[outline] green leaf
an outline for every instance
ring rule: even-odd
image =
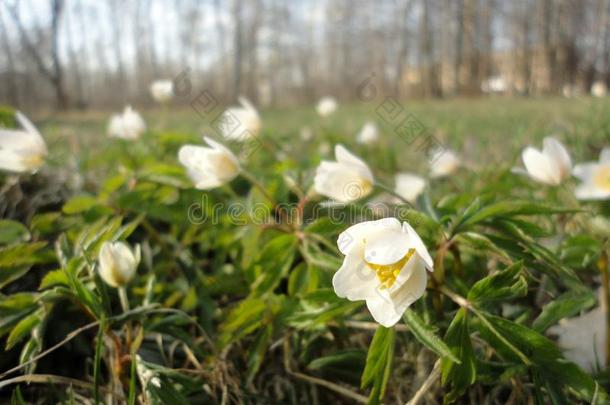
[[[312,291],[315,291],[318,285],[319,275],[319,270],[314,266],[308,265],[303,262],[292,270],[289,278],[288,287],[288,293],[290,296],[306,294]]]
[[[39,310],[25,317],[18,322],[12,330],[7,338],[5,350],[9,350],[16,344],[20,341],[36,327],[43,320],[44,310]]]
[[[30,238],[30,234],[28,230],[24,225],[19,222],[12,220],[0,220],[0,244],[9,244],[17,242],[27,242]]]
[[[68,278],[66,274],[62,269],[57,270],[49,271],[43,278],[39,287],[40,290],[48,288],[53,286],[60,285],[69,286],[69,282]]]
[[[551,361],[557,360],[561,357],[561,353],[555,344],[545,337],[536,331],[525,326],[506,319],[477,311],[475,312],[481,321],[480,328],[482,337],[503,357],[516,361],[520,361],[527,365],[543,365]]]
[[[38,308],[38,304],[36,300],[39,295],[30,293],[18,293],[4,297],[0,296],[0,337],[12,330],[14,326],[27,316]]]
[[[97,205],[99,203],[95,197],[87,195],[80,195],[72,198],[65,203],[62,209],[63,213],[70,215],[85,212]]]
[[[37,253],[46,246],[47,242],[33,242],[35,243],[13,245],[6,247],[0,249],[0,267],[10,267],[25,266],[43,262],[48,262],[49,258],[43,255]]]
[[[395,344],[395,330],[392,328],[386,328],[381,326],[377,328],[367,354],[366,363],[361,379],[361,388],[366,388],[371,385],[374,385],[369,397],[369,404],[379,404],[383,398],[385,390],[391,371],[391,367]]]
[[[479,281],[470,289],[467,298],[470,302],[481,304],[496,301],[501,301],[524,296],[527,294],[527,283],[525,279],[520,273],[524,264],[520,261],[497,273],[486,277]]]
[[[592,307],[596,302],[596,297],[591,291],[587,290],[581,291],[573,291],[565,293],[554,300],[545,305],[537,319],[533,323],[533,328],[537,331],[542,333],[548,328],[558,322],[560,319],[576,315],[583,310]]]
[[[273,335],[273,324],[270,323],[260,330],[257,335],[253,344],[252,344],[248,354],[248,369],[246,377],[247,380],[250,384],[258,372],[263,361]]]
[[[592,404],[608,404],[610,399],[602,386],[589,375],[574,364],[562,359],[557,359],[537,369],[538,373],[547,381],[568,388],[580,398]],[[562,396],[566,397],[567,392]]]
[[[475,232],[467,231],[459,234],[456,238],[460,245],[460,247],[467,247],[471,249],[473,254],[475,254],[486,257],[490,251],[506,259],[509,259],[509,255],[486,236]]]
[[[249,298],[242,301],[234,308],[229,312],[225,322],[221,326],[221,330],[223,334],[221,337],[221,345],[237,340],[255,331],[260,328],[263,320],[266,309],[266,304],[265,300],[258,298]]]
[[[361,375],[366,363],[366,352],[362,350],[349,349],[336,352],[327,356],[316,358],[307,365],[308,369],[319,373],[322,377],[330,379],[338,379],[353,384],[358,384],[360,380]]]
[[[532,215],[545,215],[563,213],[571,213],[580,211],[578,210],[546,206],[541,204],[533,203],[529,201],[503,201],[491,204],[480,208],[479,202],[475,200],[466,210],[460,219],[456,223],[453,228],[453,234],[460,232],[464,229],[493,217],[510,216],[523,215],[527,216]]]
[[[287,235],[281,235],[273,239],[265,245],[255,265],[256,270],[259,274],[252,287],[252,292],[253,296],[259,296],[273,291],[286,275],[292,264],[297,244],[297,239],[295,235],[289,234]]]
[[[460,363],[454,362],[448,357],[444,357],[441,364],[442,370],[442,381],[444,385],[451,382],[452,388],[445,398],[445,402],[453,402],[463,394],[468,387],[476,381],[476,374],[477,376],[475,361],[467,320],[467,311],[462,307],[456,314],[450,325],[445,337],[445,341],[455,357],[460,360]]]
[[[425,323],[413,310],[407,309],[403,317],[404,321],[409,327],[410,332],[425,346],[437,354],[441,357],[448,357],[454,362],[459,364],[460,360],[455,356],[451,350],[436,334],[433,328]]]

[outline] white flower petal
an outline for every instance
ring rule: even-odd
[[[453,174],[458,168],[460,164],[460,160],[458,156],[452,151],[444,148],[440,148],[434,151],[433,151],[429,160],[430,172],[430,176],[434,178],[438,178],[447,176]]]
[[[584,163],[578,164],[573,168],[572,173],[573,175],[583,181],[586,182],[592,181],[594,174],[596,170],[599,165],[597,162],[588,162]]]
[[[606,364],[606,327],[607,323],[605,314],[601,307],[599,307],[579,317],[568,319],[563,319],[559,324],[549,328],[548,332],[558,336],[558,344],[562,349],[566,358],[575,363],[588,372],[592,373],[605,368]]]
[[[393,264],[401,260],[408,252],[410,248],[409,243],[409,236],[399,230],[393,231],[376,232],[371,235],[366,236],[364,258],[369,263],[380,265],[388,265]]]
[[[411,304],[423,296],[427,285],[427,275],[424,263],[420,260],[414,260],[413,267],[410,272],[410,276],[406,281],[402,283],[400,288],[396,291],[392,291],[391,294],[392,300],[394,304],[395,312],[402,314]]]
[[[109,285],[113,287],[122,287],[132,279],[135,274],[136,269],[138,265],[138,260],[130,249],[124,242],[117,242],[104,242],[100,248],[99,257],[99,272],[102,279]]]
[[[387,328],[394,326],[401,318],[403,313],[397,312],[392,301],[381,296],[382,295],[378,295],[373,298],[367,299],[366,302],[367,307],[376,322]]]
[[[606,163],[610,164],[610,148],[605,148],[600,152],[599,161],[601,163]]]
[[[354,247],[361,246],[367,237],[378,232],[395,232],[400,231],[401,227],[400,222],[395,218],[385,218],[375,221],[367,221],[353,225],[344,231],[339,235],[337,244],[340,251],[346,256]]]
[[[522,152],[522,159],[526,169],[531,178],[541,183],[552,185],[558,185],[560,182],[560,174],[557,167],[552,163],[548,156],[534,148],[528,147]]]
[[[339,297],[346,298],[352,301],[361,300],[365,300],[376,295],[376,287],[379,283],[376,278],[376,273],[363,262],[361,248],[360,251],[356,251],[349,254],[345,257],[341,267],[333,276],[332,282],[335,292]]]
[[[410,202],[415,202],[417,198],[424,190],[426,186],[426,180],[422,177],[414,174],[408,173],[400,173],[395,176],[395,192],[401,196],[405,199]]]
[[[40,133],[30,120],[23,114],[18,110],[15,115],[17,119],[20,124],[31,137],[32,141],[40,148],[46,152],[46,145],[42,136]]]
[[[368,145],[373,143],[377,141],[379,137],[379,130],[374,122],[368,121],[370,122],[366,122],[361,130],[357,135],[356,139],[358,143]]]
[[[407,233],[409,237],[409,241],[410,247],[414,248],[419,256],[424,262],[427,269],[432,272],[434,270],[434,266],[433,261],[425,245],[417,233],[412,227],[411,225],[406,222],[403,222],[402,227],[403,227],[403,231]]]
[[[339,144],[335,146],[335,157],[337,162],[349,165],[354,165],[354,166],[363,168],[369,175],[370,180],[373,180],[373,177],[368,166],[365,162],[355,155],[349,151],[348,151],[343,145]]]
[[[610,190],[604,190],[597,187],[593,184],[589,183],[583,183],[576,187],[574,193],[577,199],[582,200],[604,200],[610,198]]]
[[[0,149],[0,169],[13,172],[24,172],[28,171],[28,167],[24,163],[21,155],[11,150]]]
[[[546,137],[543,141],[543,153],[553,161],[560,171],[560,175],[561,179],[565,179],[569,176],[572,166],[572,162],[569,154],[567,150],[564,145],[554,138],[550,137]]]

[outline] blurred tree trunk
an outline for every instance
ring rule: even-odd
[[[7,68],[7,72],[6,82],[7,98],[13,107],[19,108],[20,104],[19,89],[17,85],[17,77],[12,49],[6,28],[2,11],[0,7],[0,34],[2,39],[3,51],[6,56]]]
[[[560,85],[558,82],[556,64],[556,51],[552,36],[553,18],[553,0],[539,0],[538,3],[539,18],[538,16],[539,26],[539,36],[541,39],[542,47],[542,51],[544,58],[545,69],[549,86],[548,90],[555,93],[560,90]]]
[[[63,8],[63,0],[53,0],[51,4],[51,21],[50,40],[51,44],[50,49],[51,66],[47,66],[43,58],[41,50],[35,46],[23,24],[17,5],[13,4],[8,6],[10,12],[17,27],[21,40],[26,51],[34,61],[39,71],[43,77],[47,79],[54,89],[57,107],[62,110],[68,109],[69,103],[69,98],[64,86],[64,73],[59,56],[58,35]]]
[[[147,21],[146,28],[146,45],[150,67],[152,70],[153,79],[159,79],[159,71],[157,54],[155,45],[156,43],[155,27],[153,15],[152,0],[147,0],[145,3],[145,20]]]
[[[424,96],[428,97],[437,96],[441,96],[438,84],[438,73],[436,67],[436,63],[434,56],[434,51],[433,34],[430,14],[430,2],[426,0],[422,0],[422,12],[420,32],[420,69],[422,73],[422,87]]]
[[[242,8],[242,4],[241,0],[234,0],[233,5],[232,14],[235,25],[233,43],[234,41],[234,51],[233,84],[233,88],[232,95],[234,99],[238,97],[241,91],[242,71],[243,45],[242,30],[243,32]]]
[[[455,35],[455,52],[453,68],[454,78],[454,85],[453,87],[456,94],[461,93],[461,68],[463,60],[464,25],[464,0],[456,0],[456,15],[457,27]]]
[[[529,1],[526,1],[521,12],[521,50],[522,58],[521,67],[525,94],[529,94],[532,80],[532,58],[529,40],[530,38],[530,27],[531,29],[529,14]]]
[[[73,34],[73,28],[71,14],[70,10],[68,9],[65,16],[66,32],[66,40],[71,68],[71,73],[74,78],[74,83],[76,90],[76,107],[81,110],[86,108],[86,102],[84,96],[82,73],[80,67],[79,59],[77,55],[77,51],[74,43]]]
[[[227,95],[229,91],[228,84],[229,80],[227,75],[230,70],[229,68],[227,46],[227,38],[224,25],[222,19],[222,9],[220,0],[214,0],[215,21],[215,25],[218,37],[219,52],[219,56],[221,69],[217,86],[218,91],[225,96]]]
[[[586,54],[584,62],[585,66],[585,85],[588,90],[597,78],[597,69],[604,50],[601,48],[604,43],[604,30],[607,23],[606,19],[607,5],[608,7],[607,0],[596,0],[595,5],[595,15],[591,31],[593,37]]]
[[[95,84],[94,77],[91,77],[90,63],[91,61],[91,55],[89,47],[89,38],[87,34],[87,23],[82,0],[76,2],[75,11],[78,22],[78,30],[80,38],[82,42],[81,46],[79,48],[79,56],[81,69],[84,80],[83,81],[83,97],[86,103],[90,102],[89,94],[90,95]]]
[[[396,96],[400,98],[401,92],[401,87],[404,71],[405,62],[407,61],[409,46],[409,37],[408,18],[413,4],[413,0],[407,0],[403,2],[402,10],[397,10],[397,16],[399,20],[398,29],[398,38],[399,43],[395,69],[395,84],[394,88]]]
[[[123,44],[121,26],[121,17],[120,8],[124,6],[121,1],[112,0],[109,5],[112,22],[113,48],[117,66],[117,77],[119,85],[122,90],[123,95],[122,99],[123,99],[130,94],[125,94],[126,90],[128,92],[122,49],[123,49]]]
[[[463,55],[465,60],[464,73],[464,81],[467,94],[475,94],[479,92],[480,88],[478,77],[479,61],[479,56],[476,44],[476,22],[477,16],[476,12],[477,8],[474,0],[463,0]]]
[[[254,103],[258,103],[259,98],[258,87],[258,38],[262,20],[262,15],[263,13],[261,0],[254,0],[249,3],[253,8],[248,34],[248,45],[247,49],[248,57],[248,89],[247,93]]]
[[[479,74],[477,86],[483,81],[487,79],[493,75],[493,66],[492,56],[494,51],[493,46],[493,17],[494,13],[493,6],[493,0],[482,0],[483,4],[481,8],[480,34],[481,44],[481,50],[479,54]]]

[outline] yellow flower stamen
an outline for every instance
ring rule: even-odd
[[[610,191],[610,165],[604,165],[597,170],[593,177],[593,182],[595,186],[601,189],[606,191]]]
[[[396,262],[391,264],[385,265],[381,265],[370,263],[365,260],[365,262],[372,270],[376,272],[377,276],[381,283],[381,289],[384,289],[392,287],[401,271],[409,260],[415,252],[414,248],[409,250],[405,255],[405,256]]]
[[[35,154],[28,155],[22,158],[23,165],[28,169],[30,170],[34,170],[40,167],[44,162],[45,155],[37,153]]]

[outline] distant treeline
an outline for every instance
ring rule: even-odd
[[[328,94],[344,100],[354,99],[363,81],[373,77],[379,90],[405,98],[474,95],[490,92],[520,94],[572,94],[589,92],[595,81],[610,84],[610,0],[377,0],[304,0],[292,1],[270,0],[110,0],[103,2],[88,0],[53,0],[42,2],[6,0],[0,3],[0,44],[4,57],[0,59],[0,102],[23,108],[109,108],[128,103],[143,105],[152,102],[148,87],[154,79],[172,79],[187,73],[196,87],[210,91],[220,100],[230,101],[242,93],[258,105],[305,103]]]

